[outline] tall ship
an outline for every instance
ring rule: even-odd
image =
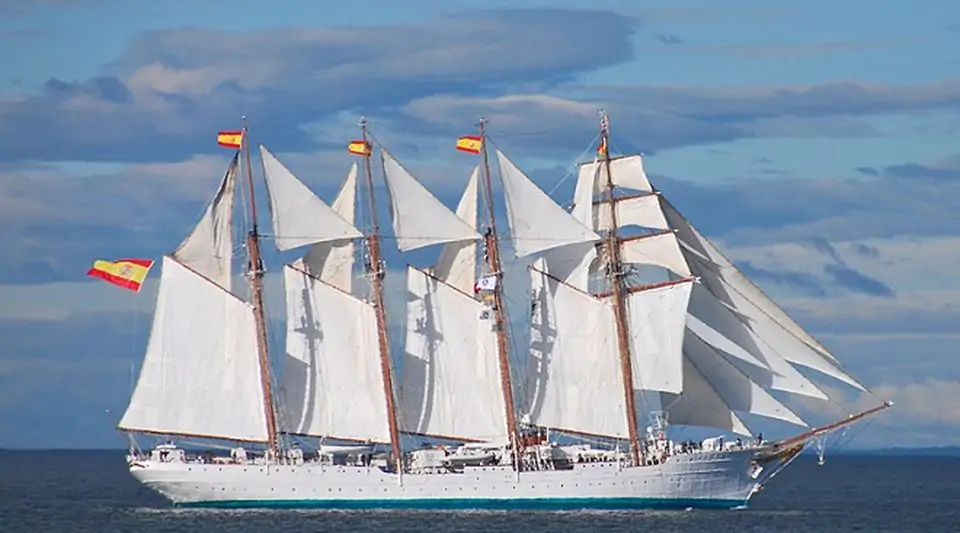
[[[809,446],[891,405],[889,401],[814,428],[785,403],[791,398],[829,405],[830,397],[811,379],[826,377],[866,392],[839,361],[744,275],[649,182],[641,155],[611,156],[608,118],[603,112],[596,156],[580,165],[570,205],[558,204],[488,138],[482,119],[477,134],[459,138],[456,147],[479,161],[455,210],[449,209],[377,142],[362,119],[360,136],[347,149],[357,157],[332,205],[322,201],[263,145],[259,149],[272,231],[262,231],[247,129],[221,133],[219,143],[236,151],[201,219],[174,252],[163,257],[154,317],[139,377],[118,428],[129,436],[128,466],[133,477],[179,506],[251,507],[580,508],[740,508]],[[267,320],[264,247],[268,241],[292,259],[281,266],[286,321]],[[406,266],[404,290],[385,290],[387,254],[436,251],[431,267]],[[138,289],[151,263],[131,260],[97,266],[94,275]],[[392,233],[381,235],[376,175],[384,179]],[[767,441],[753,427],[754,423],[797,427],[792,437]],[[697,427],[704,437],[679,439],[676,434]],[[502,202],[506,220],[497,220],[495,202]]]

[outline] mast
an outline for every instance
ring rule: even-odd
[[[365,118],[361,118],[360,123],[364,148],[363,154],[372,230],[367,236],[370,253],[370,270],[373,293],[374,305],[376,312],[381,363],[381,370],[387,410],[392,452],[398,473],[402,471],[402,461],[395,401],[393,390],[393,383],[383,294],[383,277],[384,273],[381,268],[380,243],[379,227],[373,185],[372,168],[370,159],[372,155],[372,147],[368,140],[367,122]]]
[[[495,217],[492,186],[485,133],[485,119],[481,118],[478,125],[481,141],[480,145],[484,169],[485,200],[488,216],[489,226],[484,236],[488,266],[492,274],[498,277],[493,291],[494,303],[495,327],[497,338],[499,366],[509,439],[514,455],[517,473],[522,469],[521,445],[518,431],[514,398],[511,380],[506,333],[506,325],[502,302],[502,287],[503,275]]]
[[[279,458],[278,449],[276,421],[276,414],[273,402],[272,387],[269,364],[268,351],[268,343],[263,302],[263,279],[264,271],[260,248],[253,180],[248,135],[247,117],[243,116],[243,130],[241,141],[244,153],[246,171],[249,190],[249,209],[251,220],[251,229],[248,233],[247,241],[248,259],[248,273],[252,291],[252,303],[254,311],[256,325],[261,385],[263,393],[263,404],[266,416],[268,435],[268,447],[275,458]]]
[[[624,281],[623,265],[621,255],[621,240],[618,234],[618,225],[616,205],[611,169],[611,161],[609,153],[609,120],[606,112],[601,110],[601,138],[600,145],[607,179],[604,202],[609,204],[611,226],[606,235],[606,248],[609,255],[609,265],[607,269],[607,278],[611,285],[613,300],[625,403],[631,459],[634,465],[640,465],[639,438],[636,415],[632,363],[630,351],[628,322],[626,318],[626,304],[625,299],[627,292]]]

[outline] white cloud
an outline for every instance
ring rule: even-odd
[[[313,145],[301,126],[330,118],[346,110],[365,110],[370,114],[436,93],[481,94],[507,87],[554,86],[589,70],[630,59],[635,20],[610,12],[543,8],[482,11],[466,16],[449,16],[417,26],[355,27],[298,27],[245,32],[187,29],[148,32],[135,36],[108,71],[74,84],[51,78],[41,94],[0,103],[0,134],[11,141],[0,147],[0,157],[13,160],[87,158],[122,161],[180,157],[197,147],[215,130],[237,122],[237,110],[242,108],[273,141],[290,149],[305,150]],[[583,42],[568,36],[603,27],[604,31]],[[49,143],[49,131],[60,133],[59,143]]]
[[[935,379],[929,379],[923,382],[900,385],[881,385],[873,390],[878,396],[892,399],[896,402],[895,409],[884,425],[891,426],[941,424],[960,428],[960,381],[946,381]]]
[[[960,290],[960,280],[953,274],[955,265],[960,263],[960,237],[952,236],[922,237],[906,239],[867,239],[855,241],[839,241],[829,243],[849,267],[891,286],[898,291],[921,291]],[[776,270],[814,273],[822,271],[824,265],[835,263],[832,258],[808,242],[780,242],[771,244],[748,246],[731,246],[726,249],[735,261],[748,261],[756,265]]]

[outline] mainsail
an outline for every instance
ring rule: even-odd
[[[257,331],[252,307],[230,292],[230,279],[233,245],[231,224],[238,159],[235,155],[202,218],[173,255],[164,258],[155,312],[146,353],[139,377],[128,407],[119,424],[120,429],[139,432],[208,437],[263,442],[268,440],[267,424],[261,402],[264,396],[257,354]]]
[[[503,401],[497,357],[496,336],[485,304],[424,271],[409,266],[407,284],[408,294],[404,372],[402,385],[401,406],[405,430],[412,433],[470,440],[487,441],[502,439],[507,435],[503,413]]]
[[[375,311],[371,305],[329,284],[291,266],[285,266],[284,273],[287,307],[287,338],[284,368],[284,389],[288,415],[282,420],[284,429],[291,433],[308,436],[389,442],[386,403],[379,362],[378,332]]]
[[[397,184],[391,186],[395,227],[429,227],[455,217],[457,224],[446,223],[453,231],[444,237],[446,243],[432,273],[408,266],[404,372],[401,386],[400,403],[404,430],[411,433],[469,440],[502,440],[507,435],[500,375],[497,358],[497,339],[488,305],[476,299],[473,289],[477,274],[477,190],[479,169],[472,173],[455,214],[439,203],[409,194],[396,194]],[[417,191],[423,187],[408,173],[404,173],[405,183],[410,190]]]
[[[622,376],[616,356],[616,337],[610,303],[573,287],[546,273],[546,260],[541,258],[536,261],[531,271],[533,297],[530,346],[531,358],[527,365],[529,383],[528,400],[528,416],[532,424],[576,433],[624,438],[628,437],[623,395],[614,393],[622,386]]]
[[[257,355],[256,332],[253,311],[249,305],[171,257],[165,257],[151,334],[139,379],[129,405],[119,425],[124,430],[249,441],[267,442],[267,436]]]

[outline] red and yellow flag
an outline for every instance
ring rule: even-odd
[[[93,277],[98,278],[126,289],[139,293],[142,283],[155,261],[148,259],[121,259],[116,261],[96,260],[92,268],[88,270],[87,275]]]
[[[217,141],[220,146],[227,148],[240,149],[242,144],[243,132],[241,131],[219,131],[217,137]]]
[[[481,152],[483,141],[481,137],[477,136],[462,136],[457,140],[456,149],[462,151],[473,154],[478,154]]]
[[[607,149],[608,151],[606,140],[605,138],[601,138],[601,141],[597,149],[597,152],[598,156],[603,157],[607,154]]]
[[[372,148],[369,142],[366,142],[362,140],[354,140],[349,143],[347,148],[350,153],[363,156],[370,155],[372,152]]]

